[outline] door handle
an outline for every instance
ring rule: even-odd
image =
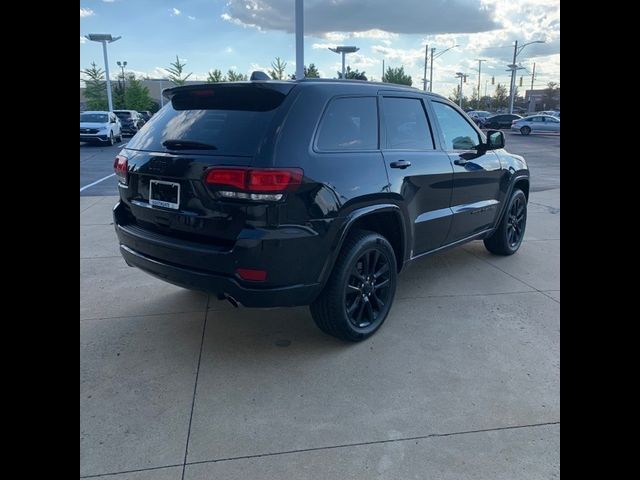
[[[393,168],[397,168],[404,169],[410,166],[411,166],[411,162],[404,160],[397,160],[399,161],[394,161],[390,163],[390,167]]]

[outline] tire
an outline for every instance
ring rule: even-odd
[[[523,126],[525,127],[521,127],[520,131],[523,136],[528,136],[531,132],[531,128],[527,126]]]
[[[494,232],[484,240],[484,244],[488,251],[494,254],[507,256],[515,253],[520,247],[525,233],[527,216],[527,200],[523,191],[519,189],[514,189],[511,196],[502,220]]]
[[[394,250],[386,238],[372,231],[357,230],[350,234],[342,248],[331,274],[322,292],[310,306],[310,310],[315,323],[324,333],[346,341],[356,342],[364,340],[374,334],[384,322],[391,308],[395,293],[397,277],[397,265]]]
[[[109,139],[108,141],[111,146],[115,145],[115,139],[112,131],[111,130]]]

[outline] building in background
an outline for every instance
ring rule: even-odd
[[[141,82],[143,87],[147,87],[149,90],[149,94],[153,101],[157,102],[158,106],[162,105],[161,98],[161,91],[164,89],[176,86],[174,83],[166,79],[142,79]],[[84,92],[85,88],[81,86],[80,89],[80,111],[86,110],[86,100],[84,96]],[[206,83],[205,81],[199,80],[188,81],[184,84],[189,85]]]

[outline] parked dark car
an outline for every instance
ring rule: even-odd
[[[398,273],[413,260],[480,238],[494,254],[511,255],[519,249],[525,231],[530,174],[523,158],[504,151],[504,133],[490,130],[486,135],[453,103],[438,95],[392,84],[344,80],[305,79],[297,81],[258,81],[180,86],[165,91],[170,100],[128,144],[115,159],[120,199],[112,212],[121,252],[127,263],[173,284],[209,292],[236,305],[259,307],[309,305],[317,326],[328,334],[350,341],[360,341],[372,335],[387,318],[396,292]]]
[[[145,123],[149,121],[152,116],[151,112],[149,111],[138,111],[138,112],[142,117],[145,122]]]
[[[135,135],[138,131],[145,124],[145,120],[142,117],[137,111],[129,110],[113,110],[120,120],[122,128],[122,133],[129,135]]]
[[[522,118],[520,115],[514,114],[499,114],[497,115],[489,116],[482,120],[481,127],[485,129],[502,129],[511,128],[512,123],[514,120],[518,120]]]

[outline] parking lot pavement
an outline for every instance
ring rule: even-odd
[[[308,479],[339,478],[546,479],[559,477],[559,188],[531,193],[526,239],[517,255],[505,257],[490,256],[479,242],[417,261],[400,276],[397,299],[386,323],[374,337],[360,344],[346,344],[319,332],[306,308],[258,310],[236,309],[205,294],[175,288],[126,265],[118,253],[110,212],[116,197],[81,197],[81,322],[81,476],[110,475],[103,478],[121,480],[230,478]]]
[[[113,167],[115,157],[127,142],[129,138],[125,137],[124,141],[116,144],[113,146],[98,144],[80,143],[80,196],[117,195],[117,181],[114,174]]]

